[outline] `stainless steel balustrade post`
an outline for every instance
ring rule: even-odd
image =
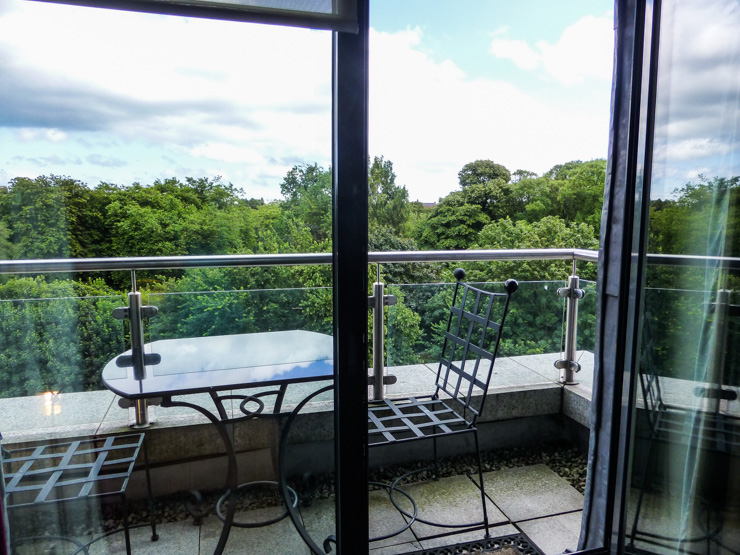
[[[136,270],[131,269],[132,290],[128,295],[128,306],[113,309],[113,317],[120,320],[128,319],[129,325],[131,348],[131,356],[123,355],[118,357],[117,362],[120,366],[133,367],[135,380],[142,380],[146,378],[146,364],[158,364],[160,356],[154,353],[147,355],[144,351],[143,317],[153,318],[158,312],[157,306],[142,306],[141,293],[137,291]],[[133,406],[135,417],[133,427],[138,428],[148,427],[152,423],[148,410],[148,401],[144,399],[139,399],[131,403],[121,399],[118,404],[124,408]]]
[[[377,268],[377,280],[373,285],[373,295],[367,299],[369,307],[373,309],[373,335],[372,339],[373,355],[373,375],[368,377],[368,384],[373,386],[373,390],[372,401],[379,401],[384,399],[385,391],[385,385],[395,383],[396,376],[385,376],[384,351],[385,321],[384,320],[384,307],[396,304],[397,299],[394,295],[384,295],[384,285],[380,278],[380,266],[378,263]]]
[[[141,309],[141,294],[137,291],[136,270],[131,270],[132,291],[129,295],[129,314],[132,354],[134,365],[134,374],[137,379],[143,379],[145,376],[143,342],[143,331]],[[134,408],[135,420],[134,427],[140,428],[151,426],[148,409],[148,400],[144,399],[135,400]]]
[[[557,292],[559,297],[566,297],[566,319],[565,342],[563,358],[555,362],[555,367],[560,369],[560,383],[567,385],[572,385],[578,383],[575,379],[575,373],[580,370],[580,365],[577,361],[577,343],[576,339],[577,333],[578,302],[585,294],[584,290],[579,288],[579,276],[576,275],[575,268],[575,259],[574,262],[574,274],[568,277],[568,283],[567,287],[559,288]]]
[[[373,400],[382,400],[384,397],[384,387],[383,380],[385,367],[384,360],[384,284],[380,281],[373,283],[373,380]]]

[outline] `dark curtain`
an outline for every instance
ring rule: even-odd
[[[637,176],[637,159],[640,118],[645,1],[640,0],[616,0],[615,5],[615,50],[609,146],[600,242],[600,255],[597,279],[597,321],[593,391],[591,410],[591,433],[588,458],[589,469],[585,493],[583,518],[579,549],[603,548],[607,543],[613,514],[612,496],[617,478],[617,471],[623,464],[624,451],[618,450],[620,430],[624,430],[624,422],[620,422],[626,356],[629,352],[626,322],[630,312],[630,271]]]

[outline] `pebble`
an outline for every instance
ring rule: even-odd
[[[538,464],[545,464],[566,480],[577,490],[583,494],[585,488],[587,461],[586,454],[572,447],[554,447],[545,449],[514,448],[481,452],[483,471],[485,472]],[[186,509],[186,502],[192,502],[192,496],[185,492],[156,498],[154,512],[157,523],[187,520],[194,518]],[[282,499],[274,487],[239,490],[236,495],[237,510],[249,510],[282,504]],[[452,459],[439,459],[440,477],[478,473],[474,456],[463,456]],[[429,462],[375,468],[370,471],[368,480],[384,483],[389,483],[411,470],[429,467]],[[123,526],[118,505],[106,502],[102,507],[103,514],[94,518],[108,531]],[[129,521],[131,525],[148,523],[150,518],[148,500],[142,500],[129,503]],[[334,495],[333,475],[316,476],[315,498],[327,498]],[[204,501],[196,508],[201,513],[211,514],[222,491],[201,492]],[[53,515],[44,522],[44,517],[39,512],[25,524],[36,529],[48,530],[56,520]],[[410,477],[406,483],[430,480],[434,477],[431,471],[425,470]],[[77,521],[81,530],[90,528],[90,515],[81,515]],[[297,491],[300,487],[300,479],[290,485]]]

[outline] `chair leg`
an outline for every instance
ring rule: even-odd
[[[485,530],[485,537],[486,539],[490,537],[489,524],[487,512],[487,507],[482,468],[482,463],[478,438],[477,429],[473,430],[475,441],[475,445],[477,457],[479,480],[480,484],[483,518]]]
[[[437,442],[437,438],[435,435],[433,438],[433,447],[434,469],[434,479],[439,481],[439,470],[438,457]]]
[[[124,494],[122,497],[123,523],[124,528],[124,532],[126,551],[127,555],[131,555],[131,545],[129,528],[128,517],[128,512],[127,501]]]
[[[154,512],[154,499],[152,489],[147,444],[147,439],[145,436],[143,444],[143,450],[145,466],[145,473],[148,497],[148,503],[150,515],[150,523],[152,531],[151,541],[157,541],[159,537],[156,531],[156,524]]]
[[[651,434],[648,445],[647,452],[645,456],[638,497],[636,505],[634,517],[629,542],[627,545],[633,552],[635,549],[635,540],[638,533],[638,525],[645,489],[647,485],[647,477],[650,467],[653,447],[653,443],[656,438],[655,434]]]

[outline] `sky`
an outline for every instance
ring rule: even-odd
[[[98,182],[151,184],[156,179],[218,176],[244,190],[245,197],[280,199],[279,183],[293,165],[317,163],[327,169],[331,162],[331,36],[329,32],[65,6],[20,0],[0,0],[0,186],[17,176],[67,175],[94,187]],[[541,174],[558,163],[607,157],[613,50],[613,2],[601,0],[527,1],[468,0],[461,2],[430,0],[375,0],[371,1],[369,152],[393,162],[397,184],[407,187],[410,199],[433,203],[458,187],[457,174],[466,163],[489,158],[513,171],[523,169]],[[667,132],[664,161],[669,165],[675,154],[668,145],[694,140],[713,153],[721,149],[704,127]],[[707,167],[707,152],[700,152],[685,142],[682,163],[674,178],[681,179]],[[692,57],[692,64],[706,64],[717,52],[708,47]],[[674,111],[666,126],[678,124]]]

